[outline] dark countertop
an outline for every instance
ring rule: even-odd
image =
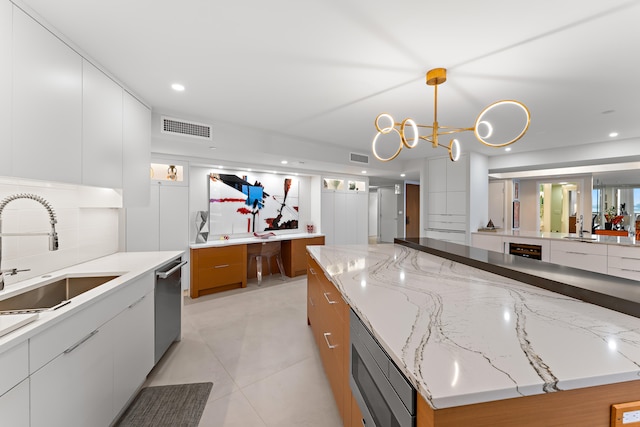
[[[578,299],[613,310],[640,318],[640,282],[636,281],[540,261],[429,238],[407,238],[403,239],[395,239],[394,243],[418,250],[476,268],[516,280],[524,283]]]

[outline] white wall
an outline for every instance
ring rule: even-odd
[[[57,218],[56,230],[59,237],[59,250],[52,252],[48,250],[48,236],[2,236],[2,269],[13,268],[31,270],[7,277],[4,282],[8,285],[86,261],[111,254],[119,251],[119,219],[122,203],[122,197],[116,190],[82,186],[49,183],[22,179],[0,177],[0,199],[19,193],[32,193],[42,197],[51,204]],[[49,214],[42,205],[34,200],[18,199],[7,204],[2,214],[2,233],[50,232]]]

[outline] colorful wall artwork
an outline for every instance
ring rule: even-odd
[[[299,200],[297,179],[283,175],[267,174],[249,174],[245,173],[227,174],[213,173],[208,176],[209,181],[210,235],[222,235],[239,234],[279,230],[298,229],[298,206]]]

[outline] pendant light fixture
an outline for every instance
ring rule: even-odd
[[[440,126],[437,121],[438,103],[438,86],[446,81],[446,68],[435,68],[426,73],[426,84],[434,87],[434,117],[432,125],[419,125],[412,118],[407,118],[400,122],[395,122],[394,118],[388,113],[382,113],[375,118],[375,127],[377,131],[372,143],[372,150],[375,157],[379,160],[385,162],[395,159],[400,153],[403,147],[410,149],[416,147],[419,141],[423,140],[431,143],[433,148],[442,147],[448,150],[449,158],[453,161],[457,161],[460,155],[459,141],[455,138],[451,138],[448,145],[444,145],[439,142],[440,137],[447,137],[461,132],[472,131],[477,139],[487,146],[496,148],[509,145],[519,140],[527,132],[530,122],[530,113],[528,109],[523,103],[513,100],[506,100],[498,101],[484,108],[477,117],[473,127],[459,128]],[[397,133],[399,137],[398,147],[393,155],[384,158],[378,153],[377,144],[380,136],[392,133]],[[428,135],[419,135],[420,128],[431,129]],[[503,126],[503,131],[499,133],[494,125]],[[500,123],[496,123],[496,118],[500,118]]]

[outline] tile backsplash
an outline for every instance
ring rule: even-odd
[[[43,198],[52,206],[57,218],[56,230],[59,238],[59,251],[48,251],[48,237],[43,235],[31,236],[2,236],[2,256],[0,268],[5,269],[9,268],[30,269],[17,275],[6,277],[5,282],[8,285],[76,264],[117,252],[119,248],[119,212],[122,205],[122,195],[116,190],[0,177],[0,202],[9,196],[20,193],[28,193],[35,194]],[[45,208],[37,201],[26,199],[17,199],[8,203],[2,213],[2,233],[48,233],[50,229],[49,216]]]

